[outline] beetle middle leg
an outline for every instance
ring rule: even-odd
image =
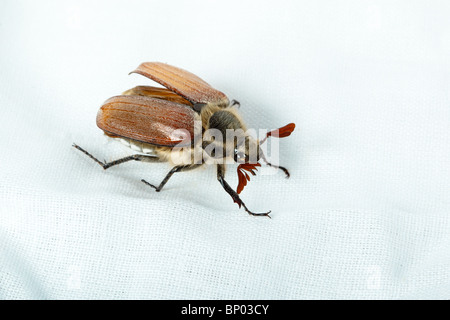
[[[73,148],[74,147],[82,152],[92,159],[101,166],[102,166],[104,170],[105,170],[113,166],[117,165],[133,160],[138,161],[155,162],[159,161],[159,158],[154,156],[138,154],[133,155],[122,158],[109,162],[103,162],[99,160],[82,148],[75,144],[73,144]]]
[[[161,191],[161,190],[171,177],[174,173],[178,172],[187,171],[197,168],[203,164],[189,164],[187,165],[181,165],[173,167],[165,177],[158,187],[150,183],[143,179],[141,181],[147,185],[153,188],[158,192]]]
[[[217,167],[217,178],[220,183],[224,189],[232,198],[234,202],[238,204],[239,207],[243,206],[247,213],[254,216],[266,216],[270,218],[272,218],[268,215],[272,212],[271,211],[264,213],[257,213],[251,212],[240,198],[236,191],[235,192],[225,180],[224,177],[224,168],[223,164],[219,164]]]

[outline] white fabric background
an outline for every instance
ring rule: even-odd
[[[450,295],[450,19],[449,1],[126,1],[4,1],[0,1],[0,167],[0,298],[71,299],[155,299],[352,299],[380,298],[447,299]],[[74,141],[101,159],[112,160],[135,152],[107,139],[95,125],[96,112],[104,100],[134,86],[152,84],[146,77],[127,74],[143,61],[162,61],[192,71],[241,104],[241,110],[250,127],[272,129],[294,121],[298,127],[292,136],[280,141],[281,163],[291,170],[292,178],[286,181],[282,173],[254,177],[241,196],[252,210],[273,210],[272,219],[250,217],[235,205],[216,180],[214,167],[175,175],[160,194],[152,191],[139,180],[159,182],[170,169],[166,164],[129,163],[105,171],[71,146]],[[229,168],[227,179],[234,188],[238,182],[234,167]]]

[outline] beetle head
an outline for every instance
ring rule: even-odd
[[[253,137],[249,135],[245,135],[241,142],[235,143],[234,154],[234,161],[240,164],[249,163],[254,164],[258,162],[262,151],[261,150],[258,141],[253,138]]]
[[[247,135],[243,143],[235,148],[235,161],[240,163],[237,169],[239,183],[237,187],[237,193],[240,194],[250,179],[249,173],[256,176],[257,167],[261,166],[258,161],[262,158],[265,163],[273,167],[266,159],[260,145],[264,143],[268,137],[274,137],[281,138],[289,136],[295,128],[295,123],[291,123],[283,127],[269,132],[265,136],[260,142]],[[284,167],[276,166],[278,168],[283,170],[289,178],[289,172]],[[251,159],[253,155],[254,159]]]

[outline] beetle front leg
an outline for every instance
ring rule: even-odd
[[[235,107],[240,108],[240,102],[236,100],[232,99],[234,100],[231,100],[230,105],[230,107],[237,106]]]
[[[290,176],[289,170],[284,167],[278,165],[274,165],[267,160],[265,156],[261,150],[260,155],[260,156],[267,165],[276,169],[280,169],[281,170],[286,174],[286,178],[289,178]]]
[[[286,174],[286,178],[290,178],[290,174],[288,170],[284,167],[278,165],[274,165],[271,163],[266,161],[266,163],[267,165],[276,169],[280,169],[281,170]]]
[[[220,183],[224,189],[232,198],[234,202],[238,204],[239,207],[243,206],[247,213],[254,216],[266,216],[270,218],[271,218],[269,214],[271,213],[271,211],[264,213],[257,213],[251,212],[240,198],[236,191],[235,192],[225,180],[224,177],[224,166],[223,164],[219,164],[218,166],[217,164],[217,178]]]

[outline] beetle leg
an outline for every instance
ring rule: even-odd
[[[231,100],[230,105],[230,107],[237,106],[235,107],[240,108],[240,102],[236,100],[232,99],[234,100]]]
[[[191,164],[187,165],[182,165],[173,167],[165,177],[158,187],[155,186],[143,179],[141,181],[147,185],[153,188],[158,192],[161,191],[161,190],[171,177],[174,173],[178,172],[187,171],[194,169],[198,167],[203,164]]]
[[[102,166],[104,170],[116,165],[133,160],[138,161],[144,161],[148,162],[159,161],[159,158],[153,156],[137,154],[118,159],[110,162],[103,162],[99,160],[82,148],[75,144],[73,144],[73,148],[74,147],[82,152],[92,159],[101,166]]]
[[[276,165],[271,164],[261,152],[260,156],[267,165],[276,169],[280,169],[281,170],[286,174],[286,178],[289,178],[290,176],[289,170],[284,167]]]
[[[243,206],[247,213],[254,216],[266,216],[270,218],[272,218],[268,215],[272,212],[271,211],[264,213],[254,213],[249,210],[244,203],[240,198],[236,191],[235,192],[225,180],[224,177],[224,169],[223,164],[219,164],[217,167],[217,178],[220,183],[224,189],[232,198],[234,202],[238,204],[239,207]]]
[[[290,177],[290,173],[289,173],[288,169],[285,168],[285,167],[274,165],[269,162],[266,162],[267,165],[273,167],[273,168],[282,170],[286,174],[286,178],[289,178]]]

